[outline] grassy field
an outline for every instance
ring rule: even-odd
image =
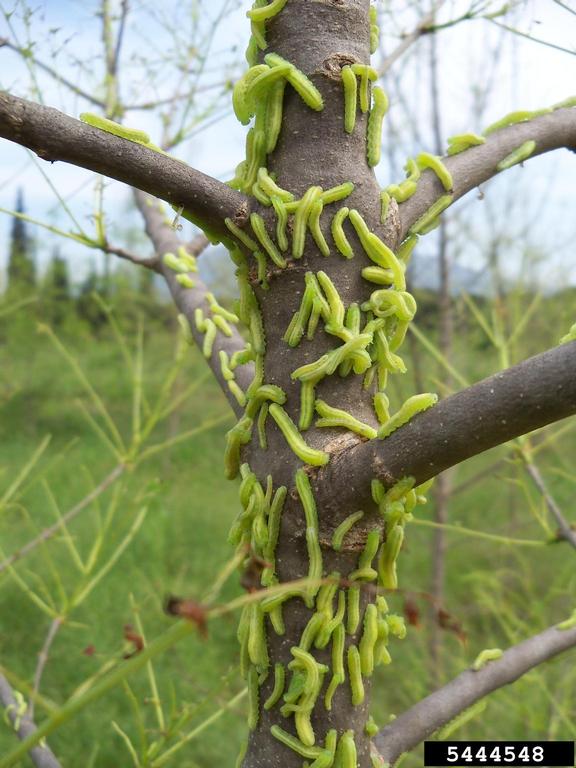
[[[196,352],[188,350],[166,401],[182,403],[156,425],[143,449],[197,429],[197,433],[137,463],[69,526],[67,534],[55,537],[0,575],[0,665],[16,689],[28,694],[40,651],[53,617],[67,614],[52,646],[35,709],[40,720],[106,664],[119,664],[132,647],[123,638],[124,626],[141,620],[148,640],[174,623],[162,610],[168,594],[202,599],[231,555],[225,534],[237,510],[236,484],[225,482],[222,467],[223,436],[233,421],[223,397],[207,375],[204,361]],[[143,336],[143,388],[140,394],[137,351],[123,347],[108,327],[96,338],[88,332],[58,335],[71,357],[66,355],[51,335],[37,332],[32,317],[11,333],[4,327],[0,350],[0,500],[47,436],[51,440],[6,506],[0,502],[0,558],[17,550],[97,486],[118,463],[114,451],[93,426],[107,428],[96,398],[89,393],[72,359],[100,397],[121,438],[128,444],[134,425],[134,396],[146,418],[174,365],[176,334],[157,323],[148,325]],[[446,607],[462,632],[443,632],[443,676],[446,680],[468,666],[482,648],[508,646],[566,617],[574,607],[576,581],[574,554],[564,544],[545,545],[544,508],[506,446],[459,467],[453,480],[457,490],[451,505],[450,522],[461,530],[448,532]],[[128,734],[137,748],[158,739],[161,731],[185,715],[177,731],[181,736],[192,731],[243,689],[237,668],[235,614],[210,622],[208,640],[196,634],[154,661],[157,696],[145,669],[53,734],[49,741],[65,768],[131,766],[129,750],[111,721]],[[434,518],[431,501],[411,526],[400,569],[402,589],[390,602],[401,613],[406,599],[417,605],[421,618],[404,642],[392,645],[393,665],[377,672],[374,717],[381,725],[429,691],[431,673],[428,649],[431,618],[429,606],[430,558],[433,529],[423,523]],[[576,738],[575,682],[576,666],[568,653],[490,698],[486,710],[457,732],[460,739]],[[182,767],[232,765],[245,732],[245,708],[242,700],[180,750],[169,764]],[[536,457],[556,497],[569,516],[574,492],[574,436],[562,423],[538,435],[549,443]],[[472,320],[461,335],[454,362],[472,381],[497,368],[499,358]],[[539,333],[526,335],[518,359],[553,343],[554,335],[539,326]],[[141,524],[126,549],[96,585],[90,581],[140,519]],[[436,362],[425,352],[418,352],[426,378],[443,386]],[[534,546],[484,540],[474,531],[539,542]],[[223,602],[242,592],[234,574],[218,599]],[[0,725],[0,755],[14,747],[14,735]],[[88,554],[102,540],[90,574],[85,573]],[[89,584],[92,591],[72,610],[68,607]],[[395,396],[414,391],[410,376]],[[405,765],[420,765],[419,755],[407,757]],[[486,469],[481,480],[457,489]]]

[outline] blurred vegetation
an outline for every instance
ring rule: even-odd
[[[112,278],[106,298],[87,291],[66,296],[66,267],[56,259],[28,304],[5,295],[0,311],[0,561],[20,548],[96,488],[118,463],[114,429],[133,461],[128,470],[58,534],[0,573],[0,667],[15,689],[29,697],[40,650],[54,617],[66,616],[50,650],[35,708],[42,719],[101,669],[119,665],[135,651],[133,634],[154,638],[175,622],[162,610],[167,594],[201,601],[233,553],[225,540],[227,529],[237,510],[237,487],[222,478],[223,435],[233,422],[228,405],[209,375],[201,354],[179,342],[173,309],[150,295],[138,311],[139,287]],[[391,646],[394,664],[377,672],[373,714],[380,725],[429,692],[428,634],[433,620],[444,624],[443,654],[447,679],[465,668],[484,647],[506,647],[564,618],[571,612],[576,584],[575,555],[565,543],[554,543],[555,530],[510,446],[503,446],[458,468],[448,530],[447,591],[441,615],[432,607],[429,593],[433,503],[422,509],[411,526],[401,562],[401,591],[390,599],[392,609],[405,614],[411,625],[408,640]],[[234,613],[209,622],[208,640],[197,633],[153,661],[153,677],[144,669],[76,716],[75,722],[56,731],[48,740],[64,765],[105,766],[131,764],[125,738],[143,752],[168,732],[162,750],[178,742],[214,713],[222,712],[218,724],[184,745],[166,764],[185,766],[232,765],[245,732],[244,700],[221,710],[242,689],[238,673]],[[451,364],[463,380],[474,381],[498,369],[504,356],[512,363],[555,344],[576,315],[576,290],[568,289],[560,295],[542,297],[515,291],[498,300],[456,297],[457,343]],[[573,692],[576,669],[566,654],[491,697],[486,710],[458,731],[458,738],[576,738]],[[575,425],[569,421],[542,430],[533,437],[534,456],[559,504],[569,510],[576,478],[570,457],[575,455]],[[443,395],[447,393],[434,345],[438,301],[432,292],[418,292],[417,335],[426,335],[426,346],[414,335],[410,368]],[[166,407],[146,440],[134,441],[161,397]],[[408,375],[390,387],[398,401],[416,390]],[[223,602],[243,592],[232,574],[217,602]],[[14,747],[14,735],[0,729],[0,754]],[[101,566],[106,572],[75,606]],[[128,536],[128,544],[108,570],[106,564]],[[91,551],[94,564],[89,574],[82,572]],[[500,541],[486,540],[474,532],[499,535]],[[405,765],[419,765],[420,758],[412,754]],[[146,458],[150,445],[160,446]]]

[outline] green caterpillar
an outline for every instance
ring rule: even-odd
[[[378,50],[380,37],[380,32],[378,22],[377,9],[375,5],[371,5],[369,14],[370,24],[370,53],[373,54]]]
[[[478,146],[486,142],[486,138],[473,133],[467,133],[448,138],[448,147],[447,154],[450,156],[460,153],[474,146]]]
[[[357,752],[354,737],[354,731],[348,729],[341,737],[339,741],[335,759],[335,764],[342,768],[356,768],[357,764]]]
[[[393,251],[386,246],[376,235],[370,232],[363,218],[358,211],[352,209],[349,214],[350,219],[369,258],[373,261],[380,267],[386,270],[389,269],[393,276],[393,282],[394,286],[397,290],[404,291],[406,286],[404,267],[398,260]]]
[[[340,589],[338,596],[338,605],[336,613],[329,619],[325,621],[317,635],[314,642],[315,647],[319,649],[325,648],[328,644],[333,636],[338,626],[342,626],[342,631],[344,631],[343,623],[346,607],[346,599],[345,592]]]
[[[225,218],[224,222],[229,231],[250,251],[254,252],[258,250],[258,244],[243,230],[239,227],[229,218]]]
[[[365,696],[365,691],[362,678],[360,654],[358,648],[354,645],[348,646],[348,666],[350,687],[353,706],[358,706],[363,703]]]
[[[286,75],[286,79],[303,100],[308,107],[315,111],[321,111],[324,106],[322,95],[309,79],[308,77],[294,66],[290,64],[290,68]],[[264,59],[269,66],[281,66],[289,63],[277,54],[267,54]]]
[[[398,185],[395,184],[387,186],[386,191],[389,196],[393,198],[399,203],[404,202],[414,195],[417,189],[417,183],[409,179],[407,179]]]
[[[506,170],[515,165],[522,162],[530,157],[533,153],[536,147],[536,141],[530,140],[525,142],[516,149],[497,164],[497,170],[500,171]]]
[[[576,323],[571,326],[571,327],[567,334],[566,334],[560,339],[559,343],[562,344],[568,343],[572,341],[576,340]]]
[[[360,108],[363,113],[367,112],[370,106],[369,95],[369,82],[378,80],[378,74],[375,69],[368,65],[356,63],[351,65],[351,68],[354,75],[360,77],[359,100]]]
[[[336,627],[333,633],[332,640],[332,651],[331,658],[333,675],[326,692],[324,701],[326,710],[330,711],[334,694],[339,685],[343,684],[345,680],[344,661],[345,639],[345,629],[343,623],[339,623]]]
[[[373,738],[379,732],[379,728],[374,720],[373,716],[370,716],[367,721],[365,725],[364,730],[366,734],[369,738]]]
[[[315,396],[315,386],[314,382],[304,382],[301,386],[301,405],[299,423],[299,427],[302,432],[309,428],[312,422],[314,414]]]
[[[270,695],[262,707],[266,710],[270,710],[279,700],[284,690],[285,680],[285,671],[283,665],[280,663],[276,663],[274,667],[274,686]]]
[[[378,612],[375,604],[369,604],[366,609],[364,617],[364,630],[359,645],[359,654],[361,670],[362,675],[367,677],[372,675],[374,668],[374,650],[376,642],[378,638]]]
[[[352,586],[348,588],[348,600],[347,623],[346,629],[347,633],[352,635],[356,633],[357,628],[360,621],[360,587],[356,586]]]
[[[347,65],[342,68],[341,73],[342,81],[344,92],[344,126],[345,130],[348,134],[352,134],[355,128],[357,105],[357,98],[358,84],[357,79],[350,65]]]
[[[409,235],[425,234],[429,231],[428,227],[434,223],[442,212],[451,205],[454,195],[448,194],[438,198],[430,207],[410,228]]]
[[[316,421],[316,427],[342,427],[347,429],[368,439],[374,439],[377,435],[377,431],[371,426],[360,421],[345,411],[330,406],[322,400],[316,400],[315,406],[318,413],[322,418]]]
[[[341,551],[344,539],[347,534],[352,528],[364,515],[364,511],[359,511],[346,517],[334,531],[332,539],[332,546],[334,550],[338,552]]]
[[[322,192],[320,198],[325,205],[343,200],[347,197],[354,191],[355,185],[351,182],[343,182],[343,183]]]
[[[437,403],[438,399],[437,395],[430,393],[426,393],[418,395],[412,396],[405,401],[397,413],[378,429],[378,438],[383,439],[387,437],[394,431],[405,424],[412,419],[414,415],[428,409]]]
[[[249,730],[254,731],[258,725],[259,715],[259,695],[258,674],[255,667],[251,667],[248,673],[249,710],[248,723]]]
[[[387,589],[394,590],[398,588],[398,583],[396,569],[396,561],[403,543],[404,537],[404,528],[400,525],[395,525],[388,531],[385,543],[382,548],[378,564],[378,570],[381,584]]]
[[[150,144],[150,138],[147,133],[141,130],[127,127],[107,118],[88,112],[84,112],[79,115],[79,119],[83,122],[91,126],[103,131],[139,144],[149,145],[151,149],[159,150],[155,146]]]
[[[308,224],[313,238],[323,256],[330,256],[330,250],[320,226],[320,217],[322,213],[324,205],[321,198],[314,202],[311,208]]]
[[[331,227],[332,236],[338,250],[345,258],[350,259],[354,257],[354,253],[352,247],[347,239],[343,229],[343,223],[348,216],[349,212],[349,208],[342,206],[334,216],[332,220]]]
[[[279,741],[304,758],[315,759],[319,757],[323,750],[318,747],[305,745],[297,738],[285,731],[277,725],[273,725],[270,729],[271,734]]]
[[[279,405],[274,403],[269,406],[269,412],[282,432],[291,449],[302,461],[313,466],[324,466],[329,460],[329,454],[319,450],[311,448],[302,438],[296,426],[284,409]]]
[[[547,109],[545,110],[536,112],[523,110],[524,111],[516,111],[509,113],[502,118],[488,126],[482,133],[485,137],[503,128],[522,122],[529,121],[539,114],[547,112],[552,110]]]
[[[226,445],[224,461],[225,465],[225,471],[227,479],[233,479],[237,476],[240,466],[240,453],[242,446],[248,443],[250,439],[253,421],[247,417],[243,417],[226,435]]]
[[[484,667],[488,662],[500,659],[503,655],[503,650],[496,648],[492,649],[486,649],[480,652],[473,663],[471,668],[475,671],[477,671]]]
[[[295,215],[293,236],[292,243],[292,254],[294,258],[301,258],[304,252],[306,231],[307,226],[313,205],[323,192],[321,186],[313,186],[307,190],[302,199],[299,201]]]
[[[254,211],[250,216],[250,220],[253,231],[264,249],[275,265],[281,268],[286,268],[286,261],[268,234],[263,218]]]
[[[441,158],[431,154],[422,152],[418,156],[415,161],[420,169],[429,169],[434,172],[442,184],[445,190],[449,192],[453,190],[453,179],[451,174],[442,161]]]
[[[306,540],[309,558],[309,579],[318,581],[322,576],[322,555],[318,539],[318,521],[315,501],[308,477],[302,469],[297,470],[295,478],[297,491],[304,509],[306,521]],[[306,593],[310,601],[315,596],[320,586],[312,585],[306,588]]]
[[[556,628],[561,631],[569,630],[576,627],[576,608],[570,617],[562,622],[556,625]]]
[[[388,99],[384,91],[378,87],[372,89],[373,106],[368,119],[367,138],[367,155],[368,165],[372,167],[379,164],[381,157],[381,146],[382,140],[381,136],[383,119],[388,109],[389,104]]]
[[[248,11],[246,15],[252,21],[260,23],[269,20],[279,13],[283,9],[286,4],[287,0],[271,0],[271,2],[263,7],[259,8],[254,8]]]

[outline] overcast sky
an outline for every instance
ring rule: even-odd
[[[442,31],[437,39],[444,137],[464,131],[480,129],[510,110],[542,108],[576,93],[576,56],[508,33],[488,21],[467,21]],[[551,282],[576,278],[574,194],[576,155],[563,151],[531,161],[489,184],[487,205],[470,199],[460,203],[455,215],[465,223],[457,239],[457,257],[465,265],[481,267],[484,259],[482,251],[488,229],[511,226],[510,259],[511,275],[521,261],[514,245],[529,219],[529,237],[534,251],[549,255],[544,277]],[[100,30],[96,4],[79,0],[36,0],[27,32],[20,2],[8,22],[5,16],[15,5],[1,1],[0,37],[35,42],[34,55],[57,68],[68,79],[97,94],[101,70]],[[173,51],[189,47],[195,18],[180,2],[153,3],[146,1],[127,27],[123,61],[127,64],[122,94],[132,103],[154,99],[158,93],[170,94],[179,75],[168,64]],[[17,187],[24,189],[27,212],[38,219],[68,229],[74,226],[50,187],[50,181],[66,200],[75,219],[90,233],[94,190],[90,173],[62,164],[50,165],[32,157],[27,151],[0,139],[0,207],[13,208]],[[202,89],[239,75],[250,30],[244,15],[250,4],[233,0],[212,0],[199,4],[198,36],[191,45],[204,49],[212,19],[225,12],[205,70],[198,82]],[[209,121],[223,114],[174,153],[195,167],[221,179],[229,178],[242,156],[246,129],[237,123],[225,101]],[[519,30],[576,53],[576,5],[570,0],[563,1],[575,9],[573,14],[552,0],[534,0],[523,5],[510,20]],[[430,103],[428,95],[427,54],[428,39],[423,38],[382,84],[394,94],[399,83],[405,103],[420,125],[429,125]],[[393,96],[386,139],[393,135],[399,146],[391,167],[386,161],[376,172],[382,185],[400,180],[406,155],[419,149],[430,149],[431,130],[421,130],[423,146],[417,145],[411,131],[403,131],[404,106]],[[395,1],[378,3],[382,18],[383,50],[392,51],[402,32],[410,31],[429,3],[421,3],[419,14],[413,3]],[[0,47],[0,86],[17,95],[35,98],[30,69],[14,52]],[[113,182],[106,187],[106,208],[113,238],[121,241],[129,227],[138,228],[138,219],[129,213],[129,194],[124,186]],[[45,104],[56,107],[73,116],[95,109],[38,70],[33,73]],[[76,279],[81,279],[91,261],[100,258],[64,240],[61,251],[72,259]],[[149,131],[153,141],[160,141],[160,123],[150,113],[134,112],[127,115],[124,122]],[[480,125],[474,121],[475,93],[490,80],[494,84]],[[44,263],[59,239],[36,228],[39,260]],[[471,3],[457,0],[444,4],[439,21],[453,19],[468,11]],[[0,213],[0,261],[5,257],[11,219]],[[214,91],[208,89],[198,98],[198,112],[205,110]],[[511,206],[510,199],[521,186],[518,205]],[[492,12],[503,4],[491,3]],[[152,62],[148,71],[143,61]]]

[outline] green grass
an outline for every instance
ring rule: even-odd
[[[74,610],[54,641],[42,683],[41,695],[58,705],[106,662],[119,659],[130,649],[123,639],[123,626],[134,623],[132,595],[148,638],[156,637],[174,621],[162,611],[167,594],[200,599],[232,553],[225,536],[237,509],[236,484],[224,481],[222,458],[225,431],[234,423],[231,417],[132,469],[118,484],[117,512],[103,548],[103,563],[128,529],[142,506],[149,508],[145,522],[127,551],[81,606]],[[0,353],[0,496],[48,434],[52,440],[8,509],[0,512],[0,546],[8,555],[56,520],[46,495],[50,491],[63,512],[85,496],[114,466],[117,460],[88,423],[78,404],[80,400],[102,426],[102,421],[77,377],[46,335],[36,333],[32,320],[13,335],[7,332]],[[528,549],[448,532],[446,609],[466,634],[466,644],[449,630],[443,633],[443,677],[447,680],[466,667],[484,647],[506,647],[566,617],[574,607],[574,553],[564,544]],[[166,718],[188,706],[192,714],[181,735],[221,708],[243,685],[238,676],[234,615],[211,621],[208,640],[196,635],[153,662]],[[430,558],[433,529],[411,525],[399,568],[402,589],[389,603],[399,613],[407,596],[417,602],[421,626],[411,628],[406,642],[392,641],[393,664],[376,672],[374,714],[379,725],[429,692]],[[575,678],[573,657],[566,654],[490,698],[487,710],[456,734],[459,739],[576,738],[570,690]],[[498,467],[452,500],[450,523],[516,538],[544,540],[546,535],[536,518],[540,503],[519,466],[510,462],[505,446],[464,464],[455,474],[456,487],[500,459]],[[138,744],[138,717],[151,742],[160,735],[145,671],[129,680],[130,690],[118,688],[54,733],[49,741],[65,767],[131,765],[129,753],[109,722],[113,719]],[[29,686],[50,621],[6,573],[0,576],[0,662],[17,688]],[[87,332],[61,338],[103,401],[126,440],[131,432],[133,382],[118,344],[107,330],[96,339]],[[83,579],[70,557],[65,537],[59,535],[17,564],[17,572],[38,595],[60,607],[63,594],[71,595]],[[245,732],[245,706],[240,703],[180,752],[171,764],[179,767],[232,765]],[[226,414],[229,405],[209,377],[179,409],[155,428],[150,441],[162,441]],[[558,501],[569,513],[574,490],[574,435],[569,431],[537,458]],[[145,395],[152,404],[174,360],[175,336],[170,330],[152,326],[145,336]],[[459,337],[454,362],[472,381],[498,368],[498,357],[468,315],[466,331]],[[73,541],[84,556],[89,550],[115,491],[111,489],[69,526]],[[513,352],[514,361],[554,343],[552,334],[538,324]],[[205,361],[191,349],[176,381],[175,393],[206,374]],[[427,381],[443,379],[436,362],[420,351]],[[8,728],[0,726],[0,754],[6,754],[16,743]],[[224,588],[221,601],[242,593],[235,575]],[[397,388],[396,398],[414,391],[409,375]],[[418,510],[418,518],[433,519],[433,504]],[[420,765],[420,756],[409,756],[405,765]],[[558,425],[543,432],[548,437],[563,426]],[[39,720],[48,713],[38,704]]]

